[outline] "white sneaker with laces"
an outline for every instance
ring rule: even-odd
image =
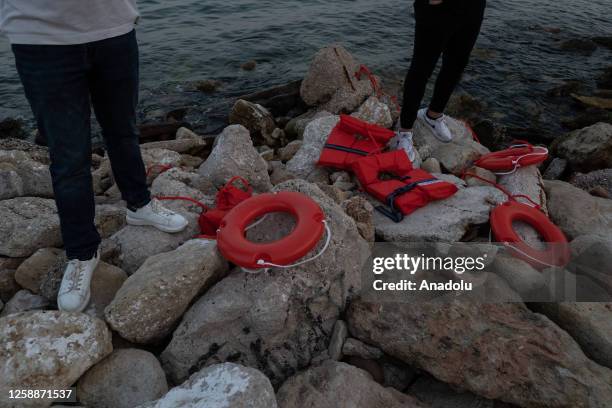
[[[410,131],[404,131],[396,130],[396,136],[392,138],[389,144],[389,148],[393,150],[402,149],[406,152],[414,168],[419,168],[421,163],[420,156],[414,147],[413,138],[413,133]]]
[[[427,116],[428,108],[424,108],[419,110],[417,116],[421,120],[431,128],[435,137],[442,142],[446,143],[451,142],[453,138],[452,134],[445,121],[445,114],[436,119],[432,119]]]
[[[147,205],[134,211],[128,209],[126,217],[127,223],[131,225],[144,226],[152,226],[164,232],[173,233],[182,231],[187,227],[188,223],[187,219],[181,215],[170,210],[162,206],[159,200],[153,198]]]
[[[93,274],[99,262],[99,252],[96,252],[93,258],[85,261],[81,261],[77,259],[70,260],[65,269],[58,295],[57,302],[59,310],[70,312],[82,312],[87,306],[90,300],[90,286]]]

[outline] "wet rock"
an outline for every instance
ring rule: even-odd
[[[91,284],[91,293],[90,302],[87,308],[84,312],[94,317],[104,319],[104,310],[112,301],[115,298],[116,294],[128,277],[124,271],[117,267],[101,261],[94,272]]]
[[[15,313],[46,309],[49,305],[49,301],[42,297],[34,294],[27,290],[24,289],[17,292],[6,304],[0,316],[6,316]]]
[[[290,120],[285,127],[285,131],[288,137],[295,139],[302,139],[306,126],[312,121],[319,118],[327,116],[332,116],[330,112],[322,111],[311,110]]]
[[[572,94],[572,98],[577,102],[586,107],[590,107],[600,109],[612,110],[612,99],[608,98],[593,96],[587,96]]]
[[[215,241],[196,239],[187,242],[175,250],[150,257],[144,263],[123,285],[105,311],[106,322],[124,338],[135,343],[151,343],[161,340],[171,332],[194,298],[219,280],[227,271],[227,262],[219,255]]]
[[[312,121],[306,126],[304,133],[303,144],[291,160],[287,161],[287,169],[298,177],[306,179],[318,169],[316,165],[320,156],[323,147],[326,142],[329,135],[339,120],[339,116],[326,116]]]
[[[567,97],[574,93],[582,92],[585,88],[585,84],[580,81],[570,80],[572,81],[566,81],[562,84],[554,87],[547,91],[546,95],[550,97]]]
[[[77,396],[79,401],[85,404],[90,408],[132,408],[141,404],[156,400],[166,394],[168,387],[165,376],[160,364],[153,354],[143,350],[129,348],[116,350],[110,355],[87,371],[79,380],[77,386]]]
[[[549,216],[554,223],[562,229],[569,239],[583,235],[597,235],[603,237],[612,237],[612,201],[605,199],[591,196],[587,192],[575,187],[568,183],[560,181],[545,181],[544,186],[548,199],[548,212]]]
[[[267,144],[274,145],[274,141],[271,135],[276,126],[273,116],[267,109],[260,105],[240,99],[234,105],[229,115],[229,123],[233,125],[242,125],[249,131],[252,138],[260,142],[264,141]]]
[[[256,191],[263,192],[268,191],[272,187],[267,170],[267,165],[264,159],[260,157],[252,142],[247,129],[239,125],[233,125],[226,128],[217,138],[211,154],[198,170],[198,173],[211,179],[216,188],[220,188],[234,176],[239,175],[245,178],[253,187]]]
[[[222,84],[221,81],[209,79],[198,81],[195,84],[196,89],[200,91],[201,92],[209,94],[209,93],[213,93],[217,91],[221,88]]]
[[[374,212],[374,222],[377,234],[384,240],[390,242],[430,242],[434,241],[451,242],[459,241],[472,226],[488,223],[490,210],[498,204],[506,200],[506,196],[498,190],[492,187],[471,187],[461,189],[453,196],[445,200],[431,202],[425,207],[421,208],[404,218],[400,223],[396,223],[378,212]]]
[[[247,71],[254,71],[257,65],[257,61],[253,60],[250,60],[246,62],[242,64],[241,65],[241,69]]]
[[[40,293],[40,289],[42,284],[47,277],[53,270],[61,268],[65,261],[64,251],[56,248],[41,248],[23,262],[17,269],[15,273],[15,279],[20,286],[36,294]]]
[[[457,298],[441,307],[434,302],[376,304],[359,301],[352,302],[348,314],[349,330],[354,337],[380,348],[388,354],[428,372],[438,379],[455,387],[469,391],[486,398],[499,400],[525,407],[547,406],[568,407],[605,407],[612,396],[612,371],[589,360],[570,336],[543,316],[530,312],[522,303],[507,303],[485,304]]]
[[[391,112],[387,104],[383,103],[375,96],[371,96],[360,106],[358,110],[351,115],[352,116],[367,122],[386,128],[391,128],[393,125],[393,120]]]
[[[0,405],[10,407],[16,406],[13,400],[8,399],[8,389],[67,389],[92,366],[112,352],[111,336],[103,321],[78,313],[64,313],[56,311],[40,311],[15,314],[0,319],[0,370],[3,374],[0,384]],[[51,399],[39,400],[21,400],[19,407],[47,407],[51,405]]]
[[[335,324],[333,330],[328,349],[328,354],[330,359],[337,361],[342,358],[342,348],[345,341],[347,337],[347,327],[345,322],[341,320],[337,320]]]
[[[601,169],[603,170],[598,170],[585,174],[579,173],[574,175],[570,180],[571,184],[586,191],[591,192],[595,188],[600,187],[604,189],[609,197],[612,197],[612,169]]]
[[[350,112],[358,108],[365,99],[372,94],[373,90],[371,83],[365,75],[359,81],[354,74],[359,71],[360,65],[346,49],[337,43],[322,49],[316,54],[302,83],[300,93],[305,103],[310,106],[316,106],[331,113]]]
[[[474,125],[473,129],[482,144],[492,151],[496,151],[501,150],[511,143],[513,138],[508,133],[508,129],[504,126],[498,123],[488,120],[483,120]]]
[[[546,169],[543,175],[543,179],[548,180],[556,180],[561,178],[565,172],[567,168],[568,164],[567,160],[561,158],[555,157],[550,163]]]
[[[422,162],[420,168],[430,173],[440,173],[442,172],[441,168],[440,163],[436,158],[432,157],[431,157]]]
[[[281,161],[285,162],[290,160],[297,152],[302,146],[303,142],[300,140],[294,140],[285,146],[279,149],[279,157]]]
[[[142,405],[136,408],[173,408],[177,407],[192,408],[208,407],[213,408],[220,407],[277,408],[277,403],[273,388],[268,378],[259,371],[254,369],[231,363],[224,363],[207,367],[194,374],[184,383],[172,389],[162,398],[154,402]]]
[[[561,123],[564,128],[571,130],[581,129],[596,124],[600,122],[605,123],[612,124],[612,112],[601,109],[588,108],[583,111],[578,112],[576,116],[562,119]]]
[[[468,93],[462,92],[464,93],[457,93],[452,95],[447,106],[446,111],[449,115],[473,123],[476,121],[481,114],[484,108],[484,104]]]
[[[237,269],[205,293],[187,312],[161,357],[166,372],[176,381],[182,381],[191,372],[205,365],[229,360],[262,370],[274,384],[278,384],[297,371],[308,366],[313,358],[327,349],[334,325],[351,293],[358,290],[361,284],[361,265],[369,255],[369,246],[360,236],[353,220],[330,198],[314,185],[302,180],[291,180],[275,187],[275,191],[296,191],[305,194],[317,202],[325,213],[332,235],[328,249],[318,258],[302,265],[287,269],[273,268],[266,272],[249,274]],[[275,240],[292,230],[294,221],[292,217],[268,217],[249,232],[248,239],[257,242]],[[324,239],[304,259],[319,253]]]
[[[362,196],[354,196],[347,200],[342,202],[342,208],[349,216],[355,220],[359,233],[367,242],[375,242],[375,230],[373,222],[373,218],[374,208],[367,199]]]
[[[468,187],[481,186],[491,186],[491,184],[470,175],[473,174],[484,179],[494,183],[497,182],[497,176],[492,172],[483,168],[475,166],[471,166],[466,172],[464,179]]]
[[[30,197],[20,197],[7,200],[0,201],[0,255],[12,257],[28,257],[39,248],[60,246],[62,243],[59,226],[59,219],[56,213],[56,206],[54,201],[49,199]]]
[[[22,120],[12,118],[8,117],[9,118],[3,118],[0,122],[0,139],[25,139],[27,136],[26,132],[24,128],[24,124]]]
[[[583,129],[573,131],[555,140],[551,146],[551,151],[557,156],[566,159],[571,165],[575,169],[579,171],[589,171],[612,167],[612,125],[604,123],[599,123]]]
[[[366,344],[356,339],[352,338],[347,338],[343,346],[342,351],[343,355],[347,356],[351,356],[358,357],[365,359],[373,359],[375,360],[383,357],[383,352],[379,349],[375,347]]]
[[[375,407],[398,408],[425,407],[413,397],[401,393],[391,388],[386,388],[376,383],[368,373],[356,367],[340,362],[327,361],[318,367],[311,368],[292,377],[286,381],[278,391],[277,396],[279,405],[284,408],[312,407],[325,408],[366,408]]]
[[[587,56],[593,53],[597,47],[596,43],[588,39],[583,39],[577,38],[564,41],[559,45],[561,50],[567,51]]]
[[[521,295],[528,295],[542,288],[546,285],[546,281],[542,273],[535,269],[528,263],[518,258],[504,255],[497,255],[492,266],[492,270],[498,275],[505,279],[511,288]]]
[[[612,36],[596,36],[598,37],[593,37],[591,40],[600,46],[607,48],[611,50],[612,50]]]

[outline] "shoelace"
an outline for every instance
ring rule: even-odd
[[[68,269],[72,266],[71,270],[73,271],[71,275],[69,290],[70,291],[76,290],[79,291],[81,290],[82,280],[82,274],[83,270],[82,266],[81,261],[75,259],[68,262]]]
[[[174,215],[174,213],[162,206],[159,200],[153,199],[151,205],[152,211],[156,214],[164,216],[170,216]]]

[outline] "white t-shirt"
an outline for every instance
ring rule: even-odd
[[[33,44],[62,45],[81,44],[110,38],[128,33],[132,30],[139,16],[136,0],[0,0],[0,30],[8,37],[10,42],[14,44]]]

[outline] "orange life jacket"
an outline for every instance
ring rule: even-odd
[[[457,192],[458,188],[453,184],[436,178],[424,170],[413,168],[411,163],[405,151],[400,149],[385,153],[377,154],[362,158],[354,162],[352,167],[362,186],[366,191],[380,201],[385,203],[389,208],[382,206],[375,208],[379,211],[396,222],[400,222],[404,216],[409,214],[433,201],[448,198]],[[382,173],[389,173],[395,177],[385,180],[380,178]]]
[[[341,115],[340,120],[331,132],[319,158],[318,164],[324,166],[347,170],[350,170],[353,162],[358,159],[365,156],[382,151],[395,133],[388,129],[368,123],[356,118],[346,115]]]

